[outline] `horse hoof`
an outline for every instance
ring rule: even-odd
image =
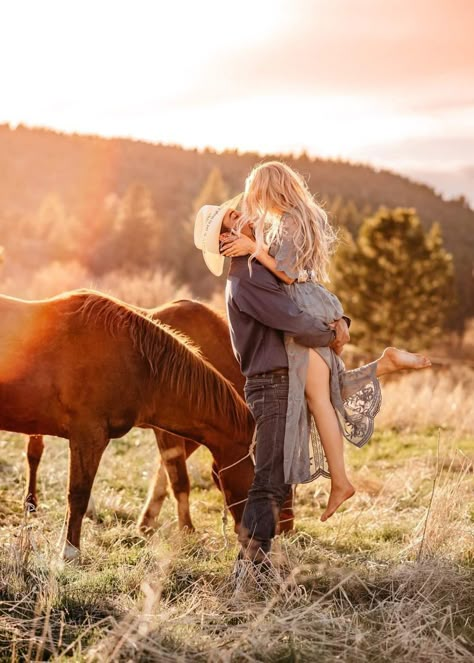
[[[30,501],[26,501],[24,504],[24,508],[26,513],[28,514],[35,515],[37,514],[37,505],[34,503]]]
[[[197,532],[196,531],[195,527],[191,524],[186,524],[179,527],[180,531],[184,534],[191,534],[195,532]]]
[[[157,528],[155,524],[155,518],[142,518],[137,524],[137,529],[140,535],[147,537],[151,536],[155,533]]]
[[[25,512],[30,514],[32,513],[36,513],[37,511],[38,501],[36,495],[32,493],[28,493],[25,498],[24,505]]]
[[[80,557],[80,550],[68,542],[66,542],[63,549],[62,555],[62,559],[67,562],[72,562],[78,560]]]

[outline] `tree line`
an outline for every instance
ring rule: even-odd
[[[426,346],[447,328],[456,328],[456,321],[462,310],[456,303],[453,256],[445,249],[439,225],[434,223],[426,232],[415,208],[381,208],[374,210],[367,204],[360,210],[353,200],[345,201],[339,195],[325,204],[331,222],[339,228],[340,242],[332,263],[330,288],[337,293],[354,322],[352,337],[361,348],[372,349],[391,344],[406,344],[412,342]],[[166,223],[157,211],[150,188],[140,183],[132,183],[122,196],[108,195],[94,217],[88,222],[69,212],[58,194],[46,195],[36,214],[13,215],[2,222],[2,239],[5,271],[34,271],[49,263],[78,261],[92,274],[98,277],[120,270],[124,279],[159,268],[164,273],[171,272],[177,286],[187,286],[195,297],[209,298],[224,287],[225,276],[217,279],[209,273],[193,242],[193,225],[196,212],[203,204],[218,204],[235,194],[218,168],[213,168],[191,206],[190,212],[174,224]]]
[[[126,139],[107,139],[97,136],[69,135],[45,129],[0,125],[0,245],[5,244],[4,235],[11,233],[8,226],[23,225],[25,217],[36,218],[50,192],[54,192],[59,206],[63,208],[69,224],[78,223],[76,238],[82,233],[81,241],[75,240],[84,259],[96,272],[105,269],[119,252],[125,236],[126,221],[117,219],[119,207],[123,207],[131,186],[144,187],[143,199],[151,201],[157,226],[156,247],[151,240],[145,251],[166,268],[182,273],[183,283],[188,272],[192,275],[196,267],[182,256],[184,242],[179,239],[189,233],[188,221],[211,173],[217,168],[231,197],[241,191],[246,176],[257,162],[271,158],[282,158],[304,175],[312,191],[333,215],[334,220],[355,235],[362,221],[381,208],[415,208],[426,233],[435,222],[439,224],[446,248],[453,256],[457,308],[449,323],[461,334],[466,319],[474,316],[474,213],[464,198],[445,200],[430,187],[384,169],[376,169],[368,165],[316,158],[306,155],[262,155],[228,150],[219,153],[210,149],[198,150]],[[26,264],[42,259],[33,249],[55,252],[54,242],[46,249],[41,241],[30,233],[22,242],[31,245],[32,252],[20,252]],[[147,211],[140,222],[146,224],[151,218]],[[208,276],[200,273],[205,291]]]

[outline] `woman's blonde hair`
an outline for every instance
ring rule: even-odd
[[[328,281],[328,266],[330,257],[335,247],[336,233],[328,221],[327,215],[323,208],[316,203],[303,177],[283,162],[269,161],[255,166],[246,180],[244,196],[242,224],[248,221],[253,222],[256,241],[256,252],[251,256],[251,260],[264,243],[271,243],[284,229],[284,222],[280,223],[282,215],[287,213],[292,221],[291,227],[292,237],[295,247],[295,261],[294,270],[298,272],[303,269],[314,269],[317,281]]]

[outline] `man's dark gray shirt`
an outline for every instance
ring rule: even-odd
[[[284,333],[294,336],[296,342],[307,347],[328,347],[335,338],[335,332],[322,319],[314,317],[300,310],[284,290],[279,280],[256,260],[252,261],[252,274],[249,273],[247,256],[232,258],[226,286],[226,304],[230,326],[232,346],[242,372],[246,377],[288,367],[288,360],[284,342]]]

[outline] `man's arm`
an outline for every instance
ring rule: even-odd
[[[322,347],[329,346],[336,339],[336,332],[327,325],[322,318],[314,317],[302,311],[284,291],[279,285],[274,276],[264,268],[259,268],[265,270],[265,274],[260,273],[258,279],[239,280],[234,296],[234,300],[239,309],[265,325],[274,329],[280,330],[294,337],[296,342],[307,347]],[[253,269],[258,269],[258,265],[254,265]]]

